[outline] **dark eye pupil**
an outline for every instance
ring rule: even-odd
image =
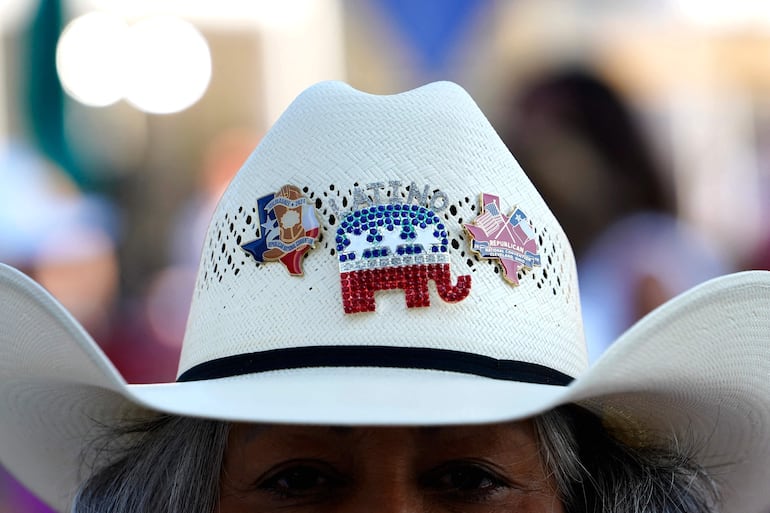
[[[308,468],[297,468],[286,472],[278,481],[279,485],[286,489],[293,490],[308,490],[316,486],[323,484],[323,478],[316,470]]]
[[[466,490],[482,488],[489,486],[490,480],[485,473],[477,469],[472,469],[456,469],[451,471],[447,476],[448,484],[453,488]]]

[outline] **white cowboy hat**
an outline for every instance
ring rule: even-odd
[[[713,280],[667,303],[629,330],[594,367],[587,367],[573,254],[561,227],[467,92],[452,83],[436,83],[396,96],[371,96],[332,81],[309,88],[287,109],[234,179],[217,208],[207,233],[176,383],[128,386],[86,333],[60,305],[32,281],[9,267],[0,267],[0,460],[26,485],[63,512],[79,479],[79,459],[96,427],[149,410],[238,421],[384,425],[488,423],[528,417],[565,403],[582,403],[641,442],[658,436],[699,443],[698,461],[707,467],[718,466],[728,512],[765,513],[770,509],[770,496],[765,477],[770,464],[770,273],[744,273]]]

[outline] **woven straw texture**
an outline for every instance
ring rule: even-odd
[[[237,175],[218,206],[208,232],[179,369],[180,373],[201,362],[229,355],[287,347],[344,344],[445,348],[546,365],[575,377],[586,367],[574,259],[563,232],[544,202],[472,99],[458,86],[444,81],[394,96],[368,95],[339,82],[326,82],[308,89],[284,113]],[[376,293],[376,312],[346,314],[343,309],[339,265],[334,242],[341,215],[353,207],[358,187],[372,206],[401,196],[406,204],[412,192],[424,193],[427,185],[428,197],[410,203],[433,207],[447,228],[453,283],[460,274],[472,277],[471,294],[459,303],[445,303],[432,288],[429,308],[406,308],[403,290],[389,290]],[[256,263],[240,246],[256,236],[258,220],[255,207],[258,198],[277,191],[287,183],[301,188],[314,205],[321,225],[321,238],[304,260],[304,277],[291,276],[279,262]],[[498,260],[481,259],[473,251],[462,223],[470,223],[481,213],[480,194],[498,195],[502,212],[508,215],[516,206],[525,212],[537,237],[542,264],[521,272],[518,287],[504,281]]]

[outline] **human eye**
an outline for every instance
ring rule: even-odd
[[[330,465],[324,462],[312,460],[293,460],[275,465],[256,481],[255,488],[268,493],[280,499],[322,499],[331,495],[346,484],[344,477]]]
[[[475,502],[491,499],[511,488],[511,484],[487,463],[473,460],[459,460],[445,463],[426,472],[420,479],[422,486],[433,492],[441,494],[449,498]]]

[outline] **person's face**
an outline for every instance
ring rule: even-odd
[[[544,467],[531,421],[495,425],[429,428],[361,428],[235,425],[230,433],[221,480],[219,513],[302,513],[455,512],[480,513],[505,512],[530,513],[563,513],[552,474]]]

